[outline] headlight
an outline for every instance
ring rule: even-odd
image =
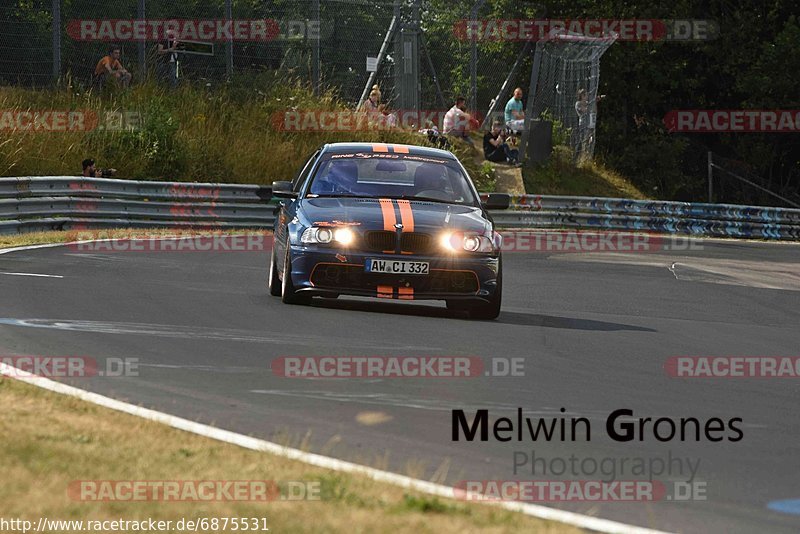
[[[489,253],[494,251],[493,241],[484,235],[473,233],[453,232],[449,232],[442,235],[440,241],[442,248],[449,252],[455,253],[464,251],[482,253]]]
[[[355,237],[353,231],[348,228],[341,228],[333,229],[325,227],[312,227],[305,230],[301,237],[301,243],[308,244],[328,244],[335,240],[339,244],[346,246],[350,245],[354,241]]]
[[[342,245],[347,246],[351,244],[354,239],[354,235],[352,231],[348,228],[337,228],[334,233],[334,239]]]
[[[301,243],[312,244],[317,243],[326,244],[331,242],[333,238],[333,232],[327,228],[311,227],[304,231],[301,237]]]

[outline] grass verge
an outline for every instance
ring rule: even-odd
[[[46,90],[0,87],[0,110],[11,115],[15,112],[80,111],[97,118],[97,127],[81,131],[8,130],[0,141],[0,176],[76,175],[81,173],[81,160],[95,157],[98,167],[117,169],[117,177],[126,179],[268,184],[276,180],[291,180],[308,157],[323,143],[346,141],[398,143],[430,145],[426,137],[411,130],[333,131],[286,132],[277,127],[275,119],[288,110],[342,111],[348,108],[331,91],[315,97],[308,87],[294,80],[263,73],[209,89],[205,86],[186,84],[172,91],[152,83],[142,83],[125,91],[108,89],[100,93],[70,85]],[[469,149],[463,143],[453,147],[481,191],[490,191],[489,176],[473,163]]]
[[[639,199],[648,199],[646,195],[629,181],[617,173],[596,162],[589,162],[575,167],[571,160],[571,155],[566,147],[556,146],[551,157],[545,164],[528,166],[523,169],[523,179],[527,194],[566,195]]]
[[[37,388],[12,379],[0,378],[0,400],[5,410],[0,422],[0,432],[4,437],[0,454],[5,482],[0,489],[4,516],[37,521],[39,517],[68,520],[138,520],[150,518],[176,522],[182,518],[265,517],[271,532],[473,532],[494,533],[515,532],[572,533],[580,530],[481,505],[438,498],[372,481],[366,477],[339,473],[208,439]],[[270,480],[282,485],[291,481],[316,483],[320,500],[257,502],[89,502],[72,500],[66,490],[72,480]]]

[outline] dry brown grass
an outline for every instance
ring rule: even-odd
[[[63,519],[141,519],[151,517],[160,520],[205,517],[265,517],[272,532],[466,532],[498,533],[513,532],[573,533],[579,530],[482,505],[436,498],[371,481],[365,477],[339,473],[204,438],[47,391],[10,379],[1,379],[0,400],[5,410],[0,422],[0,462],[4,470],[0,494],[4,515],[37,521],[40,516]],[[69,499],[66,486],[73,480],[238,480],[319,481],[322,500],[261,503],[163,503],[142,501],[123,503],[80,502]]]

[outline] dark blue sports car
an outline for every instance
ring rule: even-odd
[[[509,195],[493,194],[483,203],[463,166],[453,154],[443,150],[414,146],[371,143],[337,143],[326,145],[313,154],[292,182],[273,182],[273,195],[282,199],[276,219],[269,275],[270,293],[288,303],[306,303],[314,296],[335,298],[341,295],[368,296],[387,299],[413,300],[426,299],[445,300],[449,309],[468,311],[473,318],[495,319],[501,309],[502,273],[499,236],[487,209],[508,209]]]

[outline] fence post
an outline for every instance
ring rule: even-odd
[[[477,42],[478,41],[476,36],[472,36],[471,43],[470,70],[470,83],[469,106],[470,111],[473,112],[477,109],[477,63],[478,59]],[[470,20],[473,25],[476,20],[478,15],[478,12],[484,4],[486,0],[477,0],[473,6],[470,13]]]
[[[61,0],[52,0],[52,47],[53,61],[52,74],[54,82],[57,82],[61,74]]]
[[[318,97],[320,90],[320,69],[321,65],[320,52],[320,33],[321,29],[320,6],[320,0],[313,0],[313,20],[318,30],[313,38],[312,55],[312,73],[311,71],[313,94]]]
[[[713,204],[713,169],[712,152],[708,150],[707,157],[707,165],[708,187],[708,202]]]
[[[528,96],[528,100],[526,106],[523,129],[519,144],[519,161],[526,161],[527,157],[527,147],[530,136],[530,130],[532,125],[534,106],[534,101],[539,79],[539,71],[541,67],[542,52],[541,43],[538,43],[534,48],[534,54]]]
[[[233,50],[232,31],[231,35],[228,40],[226,46],[226,51],[225,55],[226,59],[226,74],[227,78],[231,77],[233,69]],[[225,0],[225,17],[227,21],[232,21],[232,0]]]
[[[138,53],[138,61],[140,72],[139,77],[143,79],[146,68],[146,54],[145,41],[141,40],[137,43]],[[146,16],[145,4],[146,0],[138,0],[137,11],[137,18],[140,20],[144,20]]]

